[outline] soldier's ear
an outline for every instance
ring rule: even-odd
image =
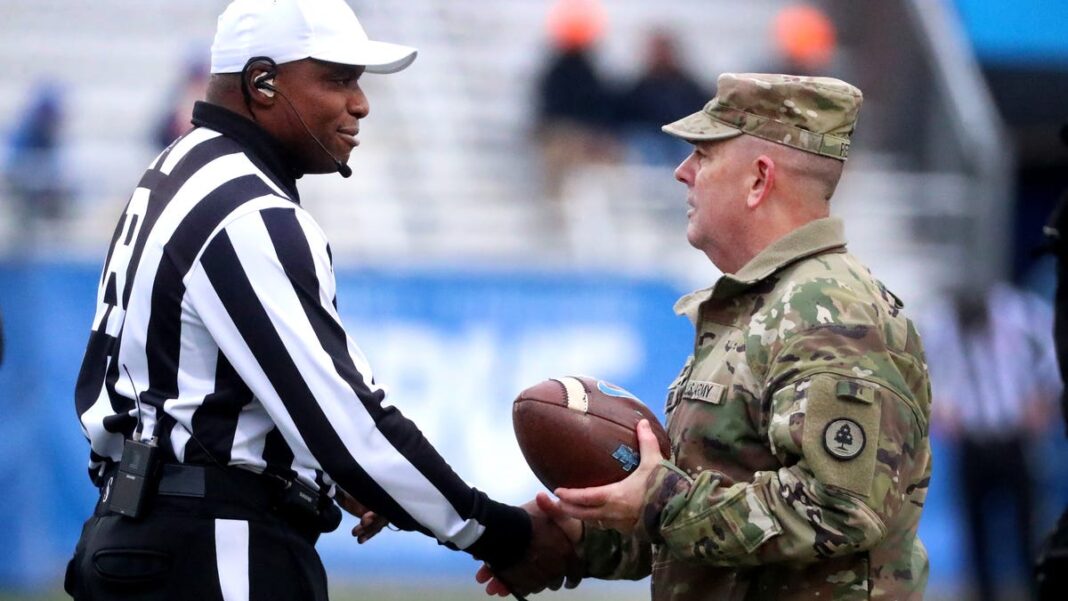
[[[746,204],[748,209],[755,209],[769,197],[775,185],[776,167],[774,160],[770,157],[762,154],[753,161],[751,168],[751,178],[747,193]]]

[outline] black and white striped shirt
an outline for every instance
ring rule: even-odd
[[[220,464],[295,478],[332,495],[336,484],[403,529],[418,530],[491,562],[509,563],[524,552],[530,527],[524,511],[497,503],[462,481],[409,420],[393,407],[384,405],[385,391],[376,383],[363,353],[345,333],[337,313],[332,259],[324,233],[299,203],[294,174],[287,171],[283,151],[271,137],[251,121],[215,105],[198,103],[193,113],[197,128],[176,141],[153,162],[134,192],[115,231],[100,281],[96,313],[76,392],[77,411],[91,447],[89,471],[97,485],[103,472],[120,458],[123,440],[132,436],[141,413],[144,439],[156,428],[164,461],[207,465]]]
[[[952,420],[964,435],[977,440],[994,441],[1027,435],[1029,415],[1044,413],[1037,408],[1056,399],[1061,388],[1053,338],[1053,316],[1051,308],[1041,299],[1007,284],[997,284],[984,293],[967,296],[967,303],[943,301],[929,309],[922,333],[931,375],[934,419],[940,422]]]

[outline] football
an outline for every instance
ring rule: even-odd
[[[632,394],[617,386],[590,377],[569,376],[546,380],[522,391],[513,403],[513,425],[519,446],[529,466],[541,482],[550,490],[560,487],[581,488],[604,485],[624,479],[636,468],[640,460],[636,429],[640,419],[648,419],[665,458],[669,456],[669,440],[665,430],[651,410]]]

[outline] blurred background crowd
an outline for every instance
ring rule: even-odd
[[[690,346],[689,324],[670,312],[676,296],[715,281],[715,269],[685,242],[685,192],[671,172],[690,150],[659,132],[660,125],[695,111],[712,97],[719,73],[749,71],[828,75],[851,81],[866,93],[858,132],[831,212],[844,218],[851,249],[905,302],[925,338],[933,381],[935,474],[921,532],[931,556],[931,599],[1027,599],[1030,556],[1068,500],[1068,446],[1058,404],[1062,387],[1052,346],[1053,261],[1041,252],[1043,225],[1068,181],[1068,152],[1057,134],[1068,118],[1068,7],[1062,0],[810,0],[403,0],[350,0],[371,35],[420,48],[415,67],[394,78],[363,78],[372,107],[351,162],[354,177],[314,176],[301,181],[303,202],[327,229],[337,266],[341,314],[404,413],[411,414],[461,474],[503,500],[521,502],[537,490],[507,426],[513,394],[544,377],[586,372],[625,385],[662,414],[663,393]],[[142,1],[0,0],[0,250],[0,307],[9,344],[0,378],[0,535],[8,547],[0,571],[0,595],[39,595],[54,590],[96,493],[84,473],[87,450],[73,410],[72,391],[91,319],[95,285],[114,223],[147,162],[188,127],[192,104],[205,90],[210,39],[225,0]],[[338,532],[319,543],[332,580],[340,587],[380,581],[383,590],[444,583],[459,596],[478,594],[470,578],[474,565],[418,537],[387,532],[363,549]],[[644,584],[612,589],[615,598],[646,598]]]

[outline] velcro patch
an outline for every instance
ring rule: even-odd
[[[714,382],[692,380],[686,383],[682,394],[683,398],[692,399],[714,404],[721,404],[725,389],[725,385]]]
[[[847,400],[871,404],[875,402],[875,385],[865,382],[854,380],[839,380],[836,385],[836,393],[838,397]]]
[[[874,385],[829,374],[820,374],[811,377],[811,385],[806,388],[804,431],[802,435],[802,447],[806,462],[820,482],[866,497],[870,494],[875,470],[881,423],[881,407],[880,392]]]
[[[674,408],[682,398],[683,384],[690,375],[694,361],[693,355],[688,357],[684,366],[676,378],[669,386],[665,406],[665,412],[668,416],[670,422],[670,414]]]

